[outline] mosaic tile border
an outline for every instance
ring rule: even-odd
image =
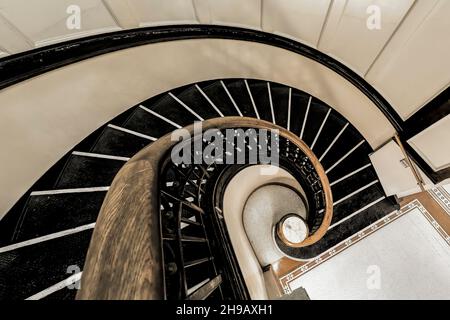
[[[443,208],[446,213],[450,215],[450,195],[447,191],[447,190],[442,187],[437,187],[430,189],[428,192],[437,203]]]

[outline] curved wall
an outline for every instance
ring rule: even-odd
[[[374,149],[393,136],[395,130],[377,107],[351,83],[319,63],[286,50],[258,43],[223,39],[196,39],[151,44],[110,53],[64,67],[30,79],[0,91],[0,143],[2,147],[0,158],[2,169],[0,173],[0,217],[11,207],[41,175],[83,138],[110,119],[143,100],[176,87],[205,80],[221,78],[251,78],[268,80],[285,84],[309,93],[330,105],[347,118],[361,133]]]

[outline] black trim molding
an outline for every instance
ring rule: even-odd
[[[436,171],[421,157],[407,141],[408,140],[442,119],[450,114],[450,87],[447,88],[403,123],[403,131],[399,134],[404,144],[405,148],[410,157],[414,160],[417,166],[435,183],[441,182],[446,179],[450,178],[450,168],[447,168]]]
[[[0,89],[43,73],[72,63],[103,54],[127,48],[154,43],[186,39],[217,38],[257,42],[289,50],[316,61],[328,67],[349,81],[371,99],[390,121],[398,132],[402,130],[402,119],[382,96],[360,76],[341,63],[317,50],[288,38],[265,32],[234,27],[211,25],[177,25],[175,26],[164,26],[127,30],[91,36],[45,47],[6,57],[0,60]]]
[[[403,126],[404,130],[404,139],[407,140],[411,138],[445,117],[450,114],[450,87],[448,87],[431,101],[419,110],[404,122]]]
[[[383,96],[361,77],[345,65],[317,50],[294,40],[270,33],[235,27],[212,25],[175,25],[173,26],[161,26],[119,31],[77,39],[40,48],[13,55],[0,59],[0,90],[17,83],[52,70],[89,58],[123,49],[154,43],[187,39],[216,38],[256,42],[289,50],[318,62],[345,78],[366,95],[379,109],[386,117],[397,131],[404,142],[415,132],[426,124],[431,125],[439,115],[432,115],[436,112],[432,105],[422,112],[418,111],[417,120],[424,116],[428,119],[418,127],[415,116],[405,122]],[[447,174],[442,175],[433,171],[431,167],[421,166],[422,170],[435,182],[448,178]],[[416,153],[412,152],[410,154],[416,163],[425,161]],[[448,114],[448,102],[438,114]]]

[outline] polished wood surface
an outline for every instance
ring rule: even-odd
[[[76,299],[163,299],[164,286],[162,276],[162,267],[161,238],[159,224],[159,214],[149,209],[156,208],[158,202],[157,191],[157,173],[147,160],[140,160],[127,163],[114,181],[104,201],[89,248],[82,278],[82,285]]]
[[[81,287],[76,299],[161,299],[165,297],[163,277],[163,263],[160,228],[158,176],[167,153],[178,141],[171,140],[171,134],[167,134],[135,155],[117,174],[103,203],[90,244],[82,276]],[[310,245],[320,240],[326,232],[331,222],[333,204],[331,191],[325,171],[314,154],[302,140],[287,130],[269,122],[243,117],[226,117],[207,120],[202,123],[202,130],[212,129],[241,128],[270,129],[277,130],[281,136],[289,140],[298,147],[309,157],[319,176],[325,192],[326,207],[323,222],[317,231],[299,245],[303,246]],[[185,128],[191,136],[194,132],[194,124]]]

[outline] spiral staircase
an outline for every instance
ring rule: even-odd
[[[74,275],[81,275],[96,220],[112,182],[121,168],[138,152],[172,131],[190,125],[194,122],[217,118],[244,117],[263,120],[286,129],[306,144],[323,167],[332,193],[332,219],[326,232],[320,240],[308,246],[292,247],[278,243],[284,255],[295,260],[311,260],[399,207],[395,199],[385,195],[369,158],[372,149],[355,127],[334,109],[309,94],[281,84],[252,79],[224,79],[191,84],[151,98],[131,108],[91,134],[49,170],[22,198],[0,222],[0,299],[23,299],[30,298],[57,299],[74,299],[78,291],[62,285],[58,291],[45,294],[46,289]],[[159,179],[161,227],[161,244],[163,252],[165,298],[172,299],[248,299],[249,295],[224,223],[220,218],[220,201],[216,201],[218,181],[225,185],[223,174],[226,166],[217,168],[204,166],[182,167],[173,166]],[[299,153],[289,152],[289,141],[281,145],[281,165],[294,175],[299,167],[289,167],[289,163],[299,163]],[[324,203],[315,202],[310,180],[299,176],[299,181],[316,212],[316,219],[324,210]],[[228,172],[232,177],[243,165]],[[80,270],[73,270],[71,266],[79,266]],[[175,208],[181,210],[178,218]],[[210,286],[205,292],[205,284]]]

